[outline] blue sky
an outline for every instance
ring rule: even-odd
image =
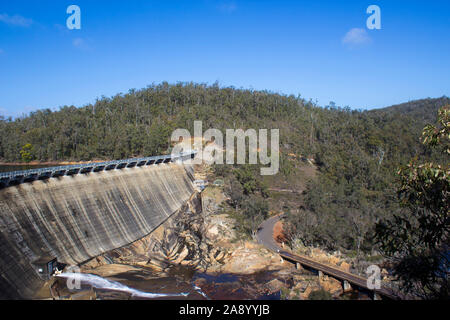
[[[365,109],[381,107],[420,98],[450,96],[450,1],[374,1],[252,1],[168,0],[152,1],[60,0],[48,1],[0,0],[0,115],[17,116],[41,108],[55,109],[63,105],[81,106],[93,102],[99,97],[124,93],[133,88],[142,88],[152,83],[187,81],[210,83],[217,81],[222,85],[267,90],[288,94],[298,94],[307,99],[317,100],[320,106],[334,100],[337,105]],[[366,29],[367,7],[372,4],[378,5],[381,10],[382,30]],[[81,9],[81,30],[70,30],[66,27],[67,7],[76,3]]]

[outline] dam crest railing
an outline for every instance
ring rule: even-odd
[[[21,171],[4,172],[0,174],[0,188],[3,188],[27,182],[31,182],[37,180],[45,180],[51,178],[65,176],[70,176],[80,174],[87,174],[93,172],[97,172],[145,166],[171,162],[184,161],[191,159],[195,157],[196,151],[189,152],[185,152],[175,155],[164,155],[141,158],[135,158],[102,162],[96,162],[61,166],[40,168]]]

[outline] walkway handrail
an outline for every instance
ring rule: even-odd
[[[55,176],[56,173],[63,173],[59,175],[65,175],[75,170],[77,174],[84,169],[90,169],[84,174],[94,170],[102,171],[106,168],[111,167],[111,169],[116,169],[121,165],[126,165],[119,169],[129,166],[133,163],[135,167],[139,164],[144,165],[150,165],[177,161],[181,160],[181,161],[193,158],[198,151],[188,151],[190,152],[185,152],[175,155],[170,154],[166,155],[155,156],[139,158],[134,158],[101,162],[94,162],[79,164],[41,168],[18,171],[4,172],[0,173],[0,182],[2,182],[3,186],[8,186],[11,181],[16,181],[17,183],[21,183],[26,179],[30,179],[32,180],[44,177]]]

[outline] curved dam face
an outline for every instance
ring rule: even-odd
[[[191,168],[178,164],[162,164],[155,166],[147,166],[100,172],[83,175],[68,176],[18,185],[0,190],[0,298],[30,298],[43,283],[35,263],[44,257],[56,257],[59,262],[75,265],[110,250],[126,245],[139,239],[150,233],[183,205],[194,192]]]

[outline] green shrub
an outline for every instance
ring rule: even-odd
[[[327,291],[323,289],[318,290],[314,291],[313,291],[309,294],[308,299],[311,300],[331,300],[332,298],[331,294]]]

